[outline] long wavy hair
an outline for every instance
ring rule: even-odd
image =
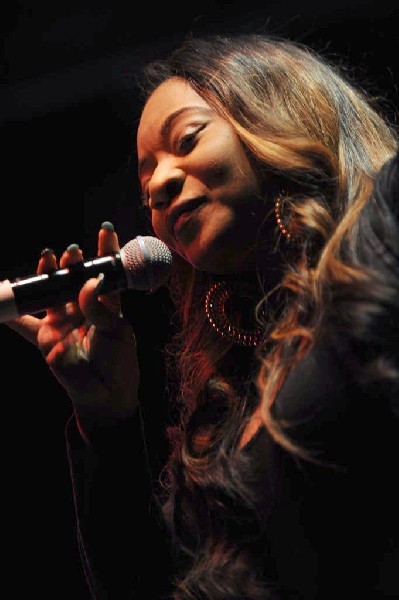
[[[247,554],[246,544],[260,527],[253,500],[241,474],[248,468],[238,442],[259,400],[262,407],[262,418],[273,438],[293,452],[312,460],[306,450],[296,446],[272,415],[273,401],[292,367],[307,354],[315,342],[334,298],[346,303],[346,324],[359,340],[370,329],[371,305],[377,306],[386,291],[370,269],[361,268],[356,250],[359,233],[359,218],[370,197],[378,171],[398,149],[397,132],[380,111],[377,102],[326,59],[302,44],[263,35],[239,35],[227,37],[188,38],[167,60],[156,60],[146,66],[139,82],[144,102],[159,84],[173,76],[185,79],[236,132],[264,183],[265,220],[271,218],[277,193],[283,193],[285,218],[294,242],[289,246],[282,238],[276,243],[285,265],[281,282],[273,293],[264,291],[261,275],[257,280],[260,297],[256,314],[265,330],[265,343],[255,350],[239,349],[207,325],[203,299],[213,277],[197,272],[177,257],[169,288],[176,307],[177,331],[167,351],[177,417],[169,430],[171,449],[164,485],[178,503],[179,510],[171,516],[177,541],[186,558],[176,583],[175,600],[266,598],[267,583],[258,581]],[[348,298],[367,298],[369,310],[348,312]],[[259,246],[265,243],[262,224],[259,229]],[[213,519],[223,509],[224,519]],[[165,515],[172,505],[165,502]],[[259,264],[259,274],[264,272],[264,265]]]

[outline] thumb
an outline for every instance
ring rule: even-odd
[[[37,337],[41,322],[40,319],[31,315],[25,315],[3,323],[6,326],[14,331],[31,343],[37,346]]]
[[[119,297],[119,293],[114,292],[104,295],[104,300],[99,296],[104,279],[104,274],[100,273],[96,278],[92,278],[86,281],[79,294],[78,299],[80,309],[87,320],[98,328],[105,330],[110,330],[114,329],[116,324],[120,322],[120,318],[119,301],[105,303],[105,299],[112,295],[112,298]]]

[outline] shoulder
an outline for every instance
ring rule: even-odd
[[[370,445],[370,439],[394,439],[399,433],[399,421],[392,412],[391,400],[391,391],[381,388],[377,389],[365,384],[364,366],[350,346],[338,338],[334,341],[319,342],[310,352],[291,372],[276,399],[273,409],[273,415],[283,426],[286,433],[295,442],[316,454],[319,458],[341,464],[356,460],[369,451],[376,452],[374,444]]]
[[[342,344],[339,348],[331,341],[328,343],[319,341],[302,360],[292,369],[275,401],[274,414],[275,418],[296,422],[304,422],[310,419],[330,419],[334,413],[343,411],[355,392],[356,384],[356,371],[349,348]]]

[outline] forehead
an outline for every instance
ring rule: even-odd
[[[195,91],[191,87],[185,80],[178,78],[171,78],[160,85],[154,91],[148,99],[143,109],[140,119],[137,134],[137,143],[139,148],[144,143],[146,139],[155,139],[166,119],[172,114],[186,107],[200,107],[209,108],[207,102]]]

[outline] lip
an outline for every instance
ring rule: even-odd
[[[200,206],[204,204],[206,201],[204,197],[200,197],[184,201],[172,207],[169,214],[167,218],[167,222],[169,230],[175,234],[180,227],[187,221],[191,214],[193,212]]]

